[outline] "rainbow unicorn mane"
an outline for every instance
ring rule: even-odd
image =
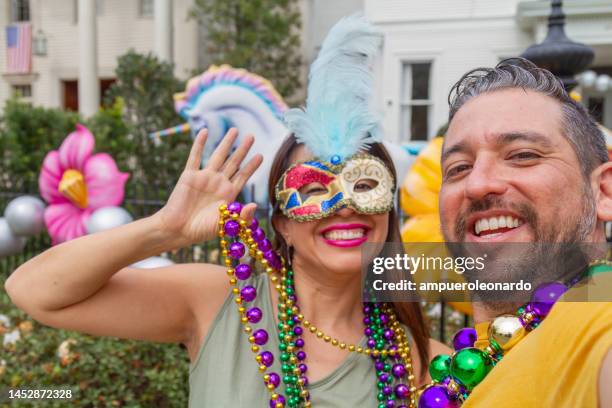
[[[202,74],[190,79],[187,84],[185,92],[179,93],[174,95],[175,109],[183,118],[188,119],[188,111],[196,105],[199,98],[208,91],[219,85],[225,85],[243,87],[253,92],[265,102],[279,120],[282,120],[284,113],[288,108],[280,95],[274,88],[270,81],[256,74],[251,73],[244,69],[234,68],[226,64],[219,66],[213,65]]]

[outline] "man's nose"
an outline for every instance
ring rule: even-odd
[[[481,199],[490,194],[501,195],[505,193],[507,189],[507,182],[501,178],[500,170],[493,159],[484,158],[480,160],[476,160],[466,180],[465,191],[466,197],[473,201]]]

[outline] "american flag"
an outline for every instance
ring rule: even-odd
[[[32,49],[32,40],[31,27],[30,23],[18,23],[6,27],[6,39],[7,61],[7,73],[29,73],[31,69]]]

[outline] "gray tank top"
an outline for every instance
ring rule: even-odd
[[[254,353],[250,349],[247,335],[243,330],[231,293],[226,299],[210,328],[196,359],[191,366],[189,380],[190,386],[189,407],[225,407],[269,407],[270,393],[265,387]],[[375,368],[371,358],[365,355],[341,351],[330,346],[330,352],[345,352],[347,356],[343,363],[331,373],[318,381],[310,383],[308,387],[313,408],[350,407],[374,407],[378,406]],[[267,371],[281,374],[280,365],[278,361],[278,330],[272,317],[274,313],[272,306],[267,275],[263,274],[253,275],[250,279],[241,283],[241,287],[249,284],[255,287],[258,295],[249,306],[258,306],[263,312],[263,320],[252,327],[267,329],[270,336],[268,342],[263,349],[272,351],[275,356],[273,366]],[[364,336],[359,344],[363,346],[367,340]]]

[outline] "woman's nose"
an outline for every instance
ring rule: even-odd
[[[355,210],[345,205],[345,206],[340,209],[339,208],[336,212],[336,214],[342,217],[346,217],[351,216],[355,214]]]

